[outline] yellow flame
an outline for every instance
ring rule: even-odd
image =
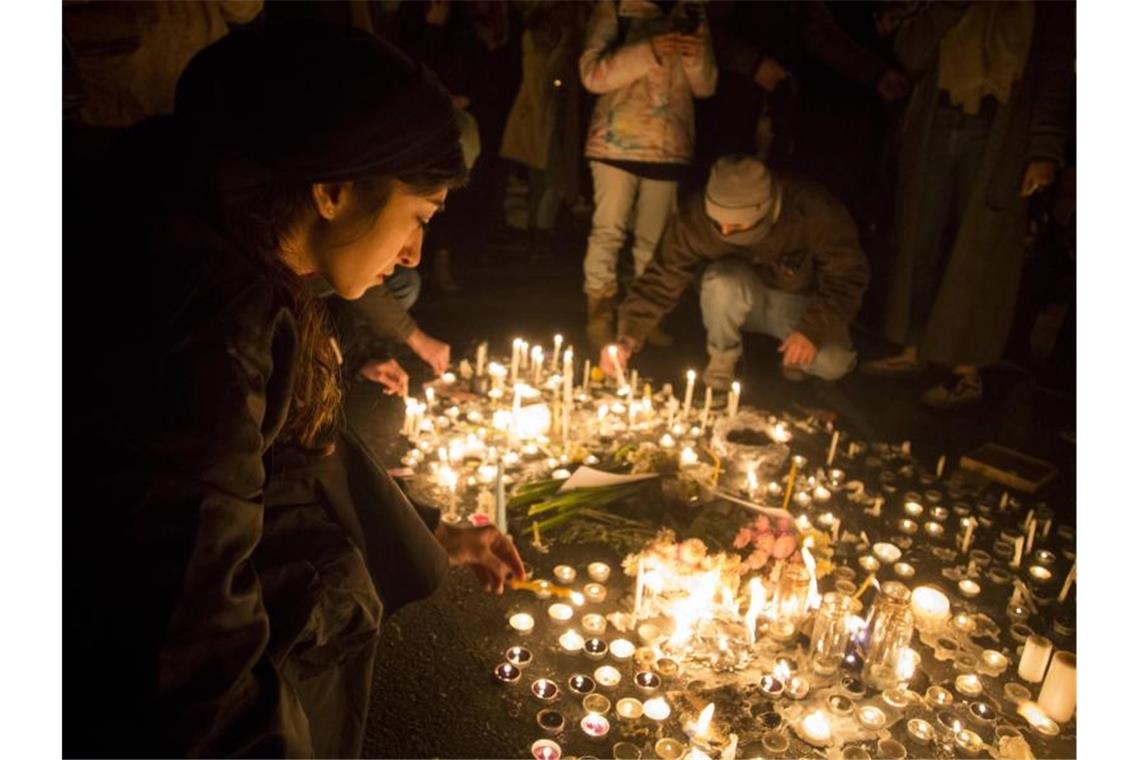
[[[711,722],[715,709],[715,703],[709,703],[701,712],[699,717],[694,727],[694,736],[698,738],[704,738],[707,736]]]

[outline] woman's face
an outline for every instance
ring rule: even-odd
[[[359,299],[366,290],[381,283],[394,272],[396,266],[414,267],[419,263],[425,225],[442,206],[447,194],[446,187],[428,195],[416,194],[396,180],[387,200],[373,220],[367,209],[368,201],[352,183],[314,185],[314,198],[320,218],[309,236],[309,249],[314,267],[341,297],[351,300]]]

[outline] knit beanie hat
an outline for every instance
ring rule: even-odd
[[[760,160],[745,154],[733,154],[719,159],[713,166],[706,188],[704,201],[707,215],[717,222],[752,227],[767,217],[771,223],[778,218],[780,207],[780,188],[770,172]]]

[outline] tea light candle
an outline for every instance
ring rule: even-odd
[[[544,579],[540,579],[533,582],[533,590],[537,598],[542,599],[549,599],[553,594],[553,584],[549,581]]]
[[[870,555],[863,555],[858,561],[861,568],[870,573],[876,572],[881,566],[880,562],[874,557]]]
[[[912,535],[916,533],[918,529],[918,525],[915,521],[908,518],[905,518],[899,521],[898,526],[899,531],[905,535]]]
[[[584,631],[593,636],[598,636],[604,633],[607,627],[607,621],[603,615],[595,613],[589,613],[581,617],[581,624]]]
[[[955,743],[958,748],[969,755],[975,755],[982,749],[983,743],[979,735],[973,731],[968,729],[962,729],[955,735]]]
[[[576,695],[581,696],[592,693],[596,687],[595,681],[590,676],[583,674],[574,674],[568,680],[568,686],[571,692]]]
[[[967,598],[971,598],[975,597],[980,593],[981,589],[980,585],[974,580],[968,578],[958,582],[958,588],[960,593]]]
[[[556,622],[565,622],[570,620],[573,616],[573,608],[569,605],[562,603],[554,603],[548,609],[548,614],[551,619]]]
[[[512,629],[518,633],[523,634],[529,634],[534,628],[534,619],[530,614],[523,612],[512,614],[509,620],[509,624]]]
[[[610,730],[610,723],[604,716],[596,713],[589,713],[583,717],[580,723],[581,730],[591,739],[599,740],[607,736]]]
[[[911,564],[903,562],[896,562],[893,566],[894,573],[902,578],[909,578],[913,577],[915,573],[915,569]]]
[[[1040,683],[1045,676],[1053,646],[1050,640],[1043,636],[1035,634],[1027,637],[1025,642],[1021,659],[1018,668],[1018,675],[1021,679],[1030,683]]]
[[[618,700],[615,708],[617,716],[621,719],[626,720],[636,720],[643,716],[643,705],[639,699],[628,697]]]
[[[774,676],[770,674],[766,674],[759,679],[758,686],[768,698],[774,699],[783,694],[785,688],[784,683]]]
[[[1069,722],[1075,709],[1076,691],[1076,658],[1074,652],[1060,651],[1053,658],[1038,698],[1038,702],[1047,715],[1058,724]]]
[[[982,694],[983,688],[982,682],[976,674],[971,673],[959,675],[955,680],[954,684],[955,690],[964,696],[971,697],[976,697]]]
[[[635,644],[625,639],[615,639],[610,644],[610,654],[615,660],[622,661],[629,660],[633,655],[636,650]]]
[[[533,654],[526,648],[519,646],[514,646],[506,650],[505,657],[508,662],[518,668],[523,669],[533,661]]]
[[[921,631],[931,633],[939,632],[950,618],[950,603],[948,597],[938,589],[928,586],[919,586],[912,592],[910,602],[915,619],[915,625]]]
[[[1028,722],[1035,732],[1043,736],[1050,737],[1059,735],[1059,725],[1047,715],[1038,703],[1027,700],[1018,704],[1018,713]]]
[[[552,573],[557,580],[564,585],[568,585],[574,582],[577,575],[576,569],[568,565],[559,565],[554,567]]]
[[[1008,659],[1000,652],[991,649],[983,650],[982,657],[982,661],[988,668],[999,672],[1004,670],[1008,664]]]
[[[901,556],[901,550],[893,544],[885,542],[880,542],[873,545],[872,551],[876,558],[883,563],[890,564],[896,562]]]
[[[546,732],[552,734],[560,733],[565,728],[565,719],[561,712],[548,708],[544,708],[536,713],[536,721],[540,727]]]
[[[634,681],[637,688],[644,693],[649,694],[656,692],[660,687],[662,683],[661,677],[657,674],[649,671],[640,671],[634,675]]]
[[[796,675],[791,678],[788,683],[786,689],[787,695],[796,700],[800,700],[807,696],[810,689],[808,681],[800,676]]]
[[[1046,566],[1052,566],[1056,560],[1056,556],[1050,551],[1043,549],[1037,549],[1033,554],[1034,562],[1039,565]]]
[[[679,670],[679,665],[676,660],[667,657],[663,657],[656,660],[654,664],[656,671],[663,677],[668,678],[676,675]]]
[[[937,706],[947,706],[953,703],[953,695],[946,689],[940,686],[931,686],[926,691],[925,696],[927,700]]]
[[[924,526],[925,531],[931,538],[938,538],[942,536],[944,532],[944,528],[941,523],[932,521],[927,521]]]
[[[643,712],[644,716],[654,721],[660,722],[668,719],[671,714],[671,707],[664,697],[655,697],[645,701],[643,705]]]
[[[617,686],[621,680],[621,673],[615,667],[608,665],[603,665],[596,669],[594,673],[595,680],[600,687],[607,689],[611,689]]]
[[[986,702],[978,701],[980,702],[974,702],[969,705],[969,711],[971,719],[983,724],[989,724],[995,722],[997,715],[997,711],[993,706]]]
[[[521,670],[510,662],[503,662],[495,667],[494,672],[496,679],[505,684],[512,684],[518,681],[521,676]]]
[[[541,701],[548,702],[555,700],[558,697],[559,691],[557,684],[550,680],[545,678],[539,678],[532,683],[531,691],[534,696]]]
[[[587,567],[587,573],[591,580],[601,583],[605,583],[610,576],[611,570],[610,566],[603,562],[592,562]]]
[[[593,693],[586,696],[582,699],[582,706],[587,712],[602,715],[606,714],[610,710],[611,704],[610,700],[603,694]]]
[[[865,705],[857,710],[857,718],[862,725],[870,729],[875,730],[882,728],[886,723],[886,715],[881,709],[873,705]]]
[[[907,731],[909,736],[915,741],[920,744],[927,744],[934,738],[934,726],[927,721],[920,718],[912,718],[907,723]]]
[[[1028,573],[1033,580],[1041,583],[1045,583],[1051,579],[1053,575],[1052,571],[1045,567],[1040,565],[1033,565],[1028,568]]]
[[[827,746],[831,742],[832,734],[830,720],[825,712],[817,709],[804,717],[800,724],[801,734],[806,741],[814,746],[821,747]]]
[[[542,739],[534,742],[531,746],[531,753],[534,760],[561,760],[562,754],[561,747],[554,741],[547,739]]]
[[[608,651],[608,646],[605,641],[599,638],[590,638],[583,643],[583,651],[590,659],[600,659],[604,657]]]
[[[841,716],[850,714],[853,710],[853,703],[850,698],[839,694],[833,694],[828,698],[827,703],[829,709],[834,713]]]
[[[650,623],[646,623],[639,626],[637,630],[639,639],[643,644],[650,645],[654,643],[660,636],[660,630],[658,626]]]
[[[559,644],[562,651],[568,654],[577,654],[583,650],[584,640],[582,636],[573,630],[568,630],[559,637]]]
[[[686,746],[680,742],[671,738],[662,738],[655,743],[654,750],[656,757],[660,760],[681,760]]]
[[[911,517],[917,517],[923,514],[924,509],[922,505],[915,501],[908,501],[904,503],[904,512]]]

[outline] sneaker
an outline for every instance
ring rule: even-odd
[[[951,409],[979,403],[983,397],[982,379],[977,373],[967,375],[955,375],[943,383],[935,386],[923,393],[921,400],[923,404],[938,409]]]
[[[734,379],[734,373],[735,365],[741,355],[741,348],[734,351],[721,351],[709,350],[709,360],[702,374],[702,383],[716,391],[725,392],[729,390]]]
[[[862,362],[859,370],[866,375],[887,377],[910,375],[923,371],[928,365],[924,362],[910,359],[902,355],[898,355],[875,360]]]

